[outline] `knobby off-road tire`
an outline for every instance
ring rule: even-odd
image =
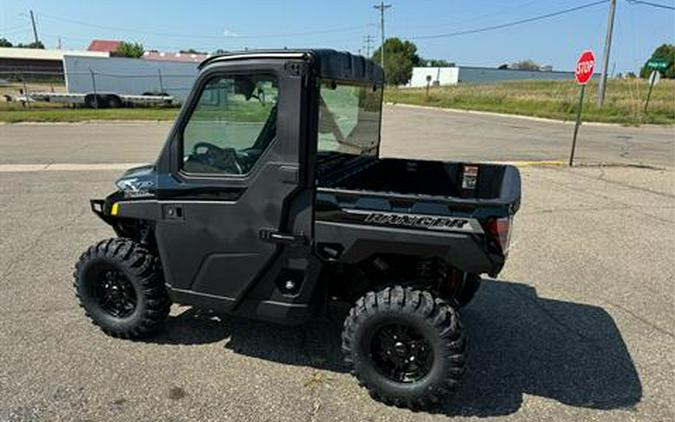
[[[159,261],[148,249],[130,239],[120,238],[113,238],[95,244],[82,254],[75,267],[74,276],[74,292],[87,317],[107,334],[116,337],[134,339],[150,335],[167,316],[170,308],[170,301],[166,291]]]
[[[345,363],[362,386],[368,390],[372,397],[383,402],[401,407],[424,408],[439,402],[442,397],[459,384],[464,371],[466,342],[458,311],[446,301],[432,296],[429,292],[395,285],[376,292],[369,292],[358,300],[345,321],[342,336],[342,347]],[[390,360],[394,354],[400,365],[400,358],[406,357],[402,377]],[[382,347],[388,343],[392,348]],[[392,336],[392,332],[400,334]]]

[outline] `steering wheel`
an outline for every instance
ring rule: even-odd
[[[206,141],[201,141],[194,144],[192,156],[209,166],[230,174],[242,174],[244,173],[243,169],[237,159],[237,155],[234,148],[223,148]],[[200,152],[199,149],[205,149],[205,152]]]

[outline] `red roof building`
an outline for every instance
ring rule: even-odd
[[[90,44],[87,50],[90,51],[106,52],[111,53],[117,50],[122,41],[110,40],[93,40]]]

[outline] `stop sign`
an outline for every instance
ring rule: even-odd
[[[584,85],[591,79],[595,66],[595,58],[593,52],[590,50],[585,50],[579,57],[576,64],[575,73],[575,78],[578,84]]]

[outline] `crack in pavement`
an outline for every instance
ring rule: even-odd
[[[675,339],[675,333],[670,332],[666,329],[660,327],[654,323],[634,312],[623,306],[616,303],[609,301],[604,302],[609,305],[619,309],[633,318],[639,321],[653,329],[663,334],[664,334],[673,339]]]
[[[675,195],[651,189],[633,185],[624,182],[609,180],[604,178],[604,168],[599,176],[591,176],[579,173],[573,171],[568,173],[576,176],[588,179],[601,181],[606,183],[623,187],[634,190],[638,190],[660,196],[663,196],[671,199],[675,199]],[[554,169],[561,172],[566,170],[560,169]]]
[[[614,198],[610,196],[605,195],[596,191],[592,191],[582,188],[577,185],[570,184],[556,181],[549,179],[549,182],[556,185],[565,187],[574,191],[577,193],[583,193],[594,198],[601,197],[610,202],[622,205],[641,215],[651,218],[670,225],[675,225],[675,221],[665,219],[655,215],[642,211],[638,208],[634,208],[633,204],[624,202]],[[596,180],[596,178],[592,178]]]

